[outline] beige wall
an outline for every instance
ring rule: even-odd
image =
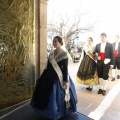
[[[38,78],[43,71],[46,61],[47,55],[47,0],[35,0],[35,67],[36,79]]]

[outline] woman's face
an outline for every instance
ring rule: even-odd
[[[92,44],[92,42],[90,38],[88,38],[87,43],[88,41],[88,45]]]
[[[54,48],[60,48],[61,46],[62,45],[58,42],[57,38],[54,38],[53,40],[53,44]]]

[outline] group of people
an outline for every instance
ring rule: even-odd
[[[59,119],[59,118],[76,111],[77,97],[75,87],[73,82],[68,72],[68,56],[66,51],[62,49],[63,41],[61,37],[59,36],[55,36],[53,40],[53,45],[55,49],[50,52],[47,61],[45,68],[42,74],[38,79],[36,83],[35,89],[30,104],[35,111],[36,112],[40,115],[46,117],[50,119],[55,120]],[[115,50],[112,49],[114,49],[113,45],[107,42],[107,36],[104,32],[101,35],[101,43],[96,45],[96,47],[93,46],[93,40],[90,36],[88,39],[88,43],[86,47],[82,50],[82,55],[80,59],[80,62],[76,80],[81,84],[87,85],[89,86],[85,89],[91,91],[95,85],[100,85],[100,90],[99,88],[98,94],[101,94],[106,95],[106,90],[108,78],[109,70],[109,68],[117,67],[120,68],[120,60],[116,58],[118,58],[120,54],[120,46],[116,42],[115,45]],[[120,78],[120,70],[117,77]],[[115,78],[115,74],[113,74],[113,78]],[[117,62],[116,64],[114,63]]]
[[[97,44],[94,48],[93,44],[93,40],[90,36],[88,39],[87,46],[83,49],[81,58],[79,64],[80,62],[79,68],[77,74],[77,79],[76,77],[77,82],[81,84],[89,86],[85,89],[91,91],[95,85],[100,85],[100,89],[98,90],[98,94],[106,95],[106,92],[109,75],[109,70],[112,69],[112,80],[110,81],[115,81],[116,71],[116,66],[117,68],[117,79],[120,79],[120,46],[119,37],[117,34],[115,37],[115,41],[113,44],[108,42],[107,41],[107,36],[105,33],[101,33],[100,38],[101,36],[101,43]]]

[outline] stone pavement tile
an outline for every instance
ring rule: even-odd
[[[111,117],[108,115],[106,115],[106,111],[109,109],[107,107],[100,105],[98,105],[94,111],[91,111],[91,112],[88,116],[96,120],[110,120]]]
[[[112,103],[111,104],[109,108],[109,109],[113,109],[119,111],[120,113],[120,97],[116,97]]]
[[[91,92],[87,91],[89,92],[85,91],[87,92],[77,91],[77,97],[81,99],[85,99],[83,100],[96,103],[100,104],[103,100],[104,98],[104,96],[100,95],[97,94],[95,90],[95,92]]]
[[[111,120],[120,120],[120,111],[114,110],[115,109],[108,108],[105,113],[105,116],[110,117]]]
[[[108,85],[107,88],[110,89],[116,85],[119,81],[117,79],[114,81],[108,81]]]
[[[92,119],[97,120],[113,120],[108,116],[107,116],[97,113],[91,112],[90,115],[87,116],[90,116]]]
[[[77,111],[81,113],[82,114],[86,115],[87,117],[89,115],[91,111],[87,110],[83,110],[85,109],[81,106],[77,106]],[[90,118],[91,118],[91,117],[90,116]]]
[[[84,109],[85,110],[93,103],[88,102],[90,101],[85,101],[84,99],[80,99],[80,101],[78,98],[78,104],[77,102],[78,107],[80,107]]]
[[[81,111],[83,114],[83,109],[85,112],[86,114],[86,110],[88,113],[95,111],[96,109],[99,105],[94,103],[91,103],[87,102],[87,103],[83,101],[81,103],[80,101],[77,105],[77,107],[80,113]]]
[[[80,90],[81,88],[80,89],[79,85],[75,84],[76,91]]]
[[[103,111],[107,108],[106,107],[100,106],[97,104],[92,104],[90,105],[85,109],[80,106],[78,106],[77,110],[81,113],[86,115],[91,118],[95,120],[102,120],[101,117],[105,116],[104,117],[104,119],[103,120],[110,120],[109,116],[106,116],[104,115],[105,111]]]

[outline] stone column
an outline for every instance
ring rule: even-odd
[[[40,75],[42,73],[46,62],[47,54],[47,0],[40,0]]]
[[[46,61],[47,55],[47,1],[49,0],[35,0],[35,79],[37,79],[43,71]]]

